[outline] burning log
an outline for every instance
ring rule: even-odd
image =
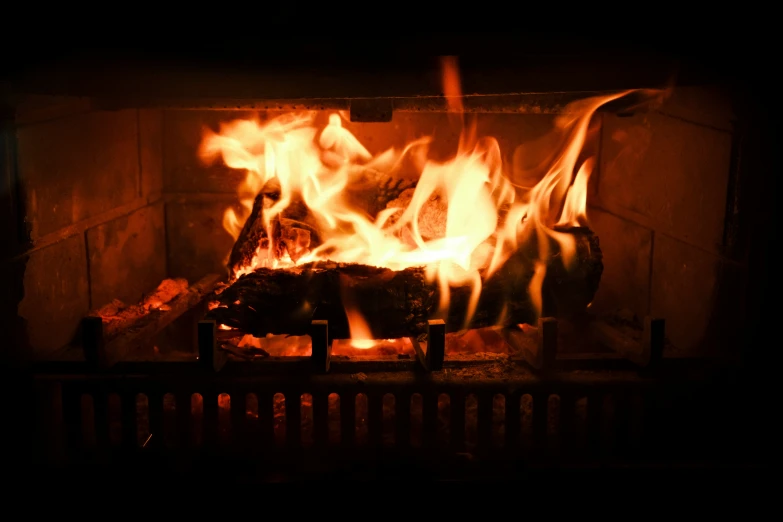
[[[297,194],[281,214],[272,219],[269,228],[265,226],[263,217],[266,210],[273,206],[281,198],[279,178],[271,178],[256,197],[251,211],[233,247],[229,258],[228,267],[233,275],[236,266],[250,266],[258,248],[267,253],[271,258],[281,259],[287,254],[295,262],[321,243],[317,222],[307,206]],[[410,202],[413,190],[410,186],[412,182],[392,176],[379,176],[364,185],[358,184],[352,190],[353,197],[360,200],[359,208],[368,208],[369,213],[375,214],[393,203],[402,205],[401,197],[405,198],[404,203]],[[445,231],[445,215],[434,215],[443,222],[433,225]],[[428,216],[426,213],[421,222],[426,224]]]
[[[282,269],[262,268],[242,276],[217,296],[218,305],[207,314],[207,318],[260,337],[270,334],[304,335],[308,333],[312,319],[327,319],[331,338],[350,338],[344,302],[348,297],[366,322],[375,338],[382,339],[412,336],[421,338],[427,333],[427,319],[436,318],[440,296],[437,281],[427,281],[424,268],[418,267],[397,271],[363,265],[325,262]],[[509,325],[534,322],[538,315],[535,304],[531,301],[528,289],[534,276],[535,244],[517,251],[495,274],[483,278],[483,286],[476,310],[468,325],[465,320],[471,296],[471,287],[459,287],[450,289],[450,306],[445,320],[447,332],[497,325]],[[576,245],[576,257],[570,271],[566,270],[559,252],[549,259],[542,289],[544,315],[558,317],[568,317],[584,312],[597,290],[603,268],[598,239],[588,228],[572,228],[565,231],[574,237]]]
[[[106,306],[86,317],[83,323],[86,327],[84,334],[89,337],[83,339],[85,357],[88,361],[95,360],[102,365],[110,366],[132,354],[151,341],[161,330],[200,303],[213,291],[223,276],[211,273],[189,287],[184,279],[164,280],[154,292],[145,297],[141,303],[121,310],[116,316],[108,315],[116,304]],[[96,324],[97,319],[101,320]]]
[[[187,280],[180,278],[178,279],[164,279],[154,291],[144,296],[138,304],[130,305],[116,299],[100,308],[89,313],[88,316],[102,318],[104,333],[106,340],[111,340],[120,333],[127,330],[154,310],[166,311],[170,309],[168,303],[189,290]]]
[[[268,231],[264,224],[263,213],[280,199],[280,186],[277,178],[272,178],[255,198],[252,210],[241,231],[232,249],[229,259],[229,268],[233,274],[234,267],[250,265],[258,247],[265,251],[272,249],[272,258],[281,259],[286,252],[294,262],[321,243],[314,219],[306,205],[298,198],[292,201],[286,208],[282,216],[278,215],[273,218]]]
[[[266,232],[263,225],[262,215],[265,197],[263,191],[255,197],[252,210],[231,250],[228,265],[233,275],[233,267],[242,264],[249,263],[253,256],[257,247],[261,244],[262,239],[266,237]]]
[[[425,240],[429,240],[444,237],[446,236],[446,227],[448,212],[448,206],[445,200],[438,195],[433,195],[423,204],[417,221],[420,235]],[[398,197],[392,200],[387,203],[387,208],[398,208],[399,210],[389,218],[388,222],[390,225],[396,222],[403,213],[403,209],[407,208],[410,204],[414,194],[415,188],[410,188],[401,192]],[[408,228],[402,229],[403,238],[408,245],[415,246],[415,242]]]

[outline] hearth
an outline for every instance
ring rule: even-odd
[[[723,428],[726,389],[743,366],[753,229],[742,210],[758,196],[742,152],[749,137],[746,94],[724,78],[672,79],[670,63],[640,57],[620,75],[624,62],[585,56],[567,64],[550,55],[524,65],[513,57],[482,63],[467,52],[425,63],[382,62],[384,80],[349,60],[315,66],[306,59],[219,69],[205,61],[197,66],[114,60],[112,75],[100,75],[91,61],[24,71],[9,86],[4,134],[12,222],[9,279],[14,341],[9,360],[33,381],[35,463],[48,469],[207,470],[272,479],[355,471],[447,478],[504,476],[550,467],[714,463],[736,431]],[[594,75],[574,79],[589,64]]]

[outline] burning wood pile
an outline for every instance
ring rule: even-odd
[[[425,267],[412,267],[399,271],[358,264],[349,264],[326,261],[279,269],[261,268],[242,276],[219,295],[218,304],[208,315],[219,323],[261,337],[272,334],[307,335],[313,317],[329,320],[332,338],[351,338],[349,311],[358,309],[374,340],[414,336],[420,338],[426,335],[428,318],[437,317],[441,293],[436,281],[428,281]],[[509,259],[497,273],[482,279],[482,292],[467,324],[465,319],[471,307],[472,288],[465,286],[450,289],[449,305],[446,317],[447,331],[501,325],[534,324],[538,314],[535,303],[527,296],[527,290],[536,274],[528,252],[521,251]],[[568,273],[558,256],[551,258],[547,266],[549,275],[541,290],[559,315],[567,316],[585,309],[597,289],[602,270],[601,257],[597,239],[589,230],[576,228],[565,232],[573,236],[578,248],[576,269]]]
[[[188,291],[189,286],[187,280],[180,278],[163,280],[154,291],[146,295],[136,304],[128,304],[116,299],[89,314],[92,317],[100,317],[104,325],[104,335],[107,340],[114,338],[120,333],[127,330],[153,311],[170,311],[169,303],[182,294]]]
[[[353,136],[340,114],[286,114],[267,121],[239,120],[224,124],[218,133],[206,132],[199,155],[206,161],[222,160],[229,167],[246,170],[248,176],[239,189],[244,215],[227,209],[223,226],[237,238],[228,260],[230,281],[211,304],[206,318],[215,320],[222,329],[242,332],[243,343],[251,348],[267,335],[306,336],[313,319],[328,319],[331,339],[350,339],[354,349],[374,347],[377,339],[425,338],[428,319],[444,319],[447,332],[483,327],[533,324],[542,314],[566,318],[583,314],[596,293],[603,268],[598,240],[585,221],[587,181],[595,160],[581,154],[592,115],[602,105],[623,94],[586,99],[570,106],[557,121],[555,130],[561,145],[532,188],[515,185],[496,139],[476,136],[474,127],[465,120],[458,149],[451,160],[436,162],[428,157],[429,138],[418,139],[402,149],[371,153]]]
[[[92,311],[82,320],[81,341],[83,357],[92,363],[97,363],[105,367],[111,366],[130,357],[140,361],[149,355],[146,349],[158,333],[212,294],[221,279],[220,274],[210,274],[191,285],[183,278],[171,279],[164,279],[155,290],[143,296],[138,303],[130,305],[116,299],[100,308]],[[64,357],[68,359],[75,356],[75,352],[66,347],[64,352],[57,354],[58,358]],[[157,355],[158,348],[153,346],[153,353]]]

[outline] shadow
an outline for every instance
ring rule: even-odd
[[[0,100],[0,174],[2,178],[2,188],[0,188],[0,207],[3,214],[1,234],[2,256],[5,266],[2,272],[2,306],[3,330],[8,337],[3,345],[0,360],[7,365],[16,366],[24,363],[27,356],[24,349],[26,345],[25,321],[18,315],[17,308],[24,295],[24,277],[28,256],[21,254],[32,246],[29,230],[25,221],[25,199],[24,189],[18,175],[16,152],[16,127],[14,121],[14,109]]]
[[[18,307],[24,296],[24,276],[29,256],[21,254],[31,247],[29,231],[25,222],[25,195],[18,175],[16,153],[16,129],[13,109],[0,95],[0,176],[2,180],[0,191],[0,211],[2,215],[0,229],[3,267],[0,271],[0,290],[2,294],[1,329],[3,339],[0,343],[0,379],[2,386],[0,393],[4,400],[0,402],[9,424],[0,437],[4,447],[11,449],[12,453],[6,464],[14,474],[28,466],[27,459],[32,456],[37,419],[33,379],[24,369],[31,359],[28,345],[26,321],[18,315]]]

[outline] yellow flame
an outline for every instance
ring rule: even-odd
[[[546,272],[546,266],[544,262],[540,261],[536,261],[534,265],[534,273],[529,284],[528,291],[531,298],[531,301],[536,311],[538,316],[541,316],[543,305],[542,287]]]
[[[443,88],[445,97],[450,110],[454,112],[463,112],[461,85],[457,57],[453,56],[445,56],[441,58]]]
[[[224,212],[223,225],[224,229],[230,233],[234,240],[237,240],[240,234],[241,230],[243,226],[242,221],[237,215],[233,208],[229,208]]]
[[[360,312],[355,301],[353,290],[348,285],[348,279],[341,275],[341,285],[340,285],[342,301],[344,306],[348,323],[351,340],[351,346],[360,349],[369,349],[376,346],[369,326]]]
[[[483,278],[489,277],[525,242],[534,241],[538,248],[538,259],[529,291],[537,310],[541,313],[541,289],[553,240],[567,268],[575,259],[576,247],[573,236],[556,228],[584,225],[588,180],[594,164],[592,157],[577,166],[592,116],[601,105],[627,94],[623,92],[579,101],[569,106],[563,115],[557,118],[555,132],[562,136],[562,149],[552,159],[541,180],[529,189],[512,185],[497,140],[491,137],[476,138],[474,125],[465,125],[457,152],[446,162],[426,158],[430,138],[416,140],[400,150],[392,148],[374,155],[352,134],[340,113],[329,114],[326,121],[316,112],[285,114],[262,124],[259,120],[237,120],[223,124],[218,133],[205,130],[199,154],[206,162],[220,158],[230,168],[246,170],[247,176],[238,189],[242,212],[227,209],[223,226],[236,238],[252,209],[254,199],[271,180],[277,182],[279,197],[264,208],[263,223],[268,231],[275,217],[281,217],[295,197],[302,200],[317,223],[322,242],[315,249],[297,252],[295,263],[286,251],[279,259],[273,250],[259,245],[250,264],[232,267],[233,279],[263,266],[277,268],[315,261],[352,262],[398,270],[423,265],[430,280],[437,282],[441,291],[440,314],[447,312],[450,287],[471,286],[471,297],[465,321],[467,327],[479,301]],[[402,208],[386,208],[373,217],[351,203],[344,191],[359,179],[397,172],[405,158],[419,159],[419,178],[408,204]],[[436,237],[422,235],[421,214],[434,198],[446,205],[445,229]],[[444,59],[444,79],[453,110],[461,110],[455,61]],[[367,345],[371,334],[359,310],[347,310],[352,336],[358,344]]]
[[[592,171],[594,162],[594,158],[589,158],[582,164],[566,197],[564,206],[558,226],[580,226],[586,218],[584,212],[586,207],[587,201],[588,179]]]

